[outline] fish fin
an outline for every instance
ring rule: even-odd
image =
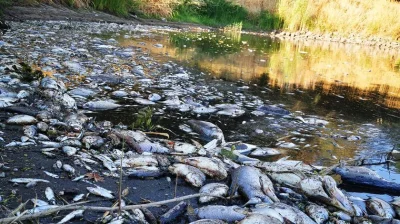
[[[261,199],[257,197],[254,197],[252,198],[242,206],[245,207],[249,205],[254,205],[259,204],[264,201],[262,200]]]

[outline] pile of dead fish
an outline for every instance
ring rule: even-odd
[[[100,171],[100,175],[117,178],[121,168],[124,175],[133,178],[153,178],[177,176],[206,195],[199,198],[200,207],[192,209],[185,201],[180,203],[159,218],[161,223],[173,223],[178,218],[186,217],[190,223],[349,223],[400,223],[396,218],[400,216],[400,198],[388,203],[375,197],[365,200],[350,196],[337,187],[337,183],[331,176],[320,174],[326,168],[312,166],[285,158],[274,162],[263,162],[254,157],[279,154],[278,150],[237,142],[226,142],[224,134],[218,126],[210,122],[194,119],[189,120],[180,126],[182,130],[194,134],[207,144],[203,145],[196,141],[189,142],[152,138],[145,133],[137,130],[129,130],[126,125],[114,124],[109,121],[97,121],[86,115],[88,111],[111,110],[131,105],[159,105],[159,114],[168,109],[199,114],[215,113],[221,116],[238,117],[248,112],[257,116],[272,114],[282,117],[288,116],[308,125],[312,120],[291,116],[290,112],[278,106],[267,104],[255,96],[251,97],[240,93],[222,93],[211,87],[197,85],[185,70],[173,63],[157,64],[144,54],[139,55],[137,63],[130,58],[139,52],[131,48],[125,49],[118,47],[114,39],[104,40],[88,35],[107,32],[128,31],[127,38],[134,36],[139,29],[147,32],[146,28],[139,26],[135,27],[123,25],[75,24],[74,29],[81,30],[79,38],[66,32],[69,23],[60,22],[38,23],[45,32],[41,33],[29,29],[23,24],[11,24],[22,29],[5,34],[3,47],[11,52],[26,41],[34,40],[36,45],[27,51],[28,57],[39,61],[43,71],[53,71],[54,74],[29,83],[23,83],[21,75],[9,68],[17,63],[17,58],[10,55],[2,57],[0,104],[5,111],[19,113],[7,119],[6,125],[22,125],[23,135],[20,139],[7,143],[5,147],[37,146],[45,156],[54,159],[53,172],[43,171],[49,178],[59,178],[59,174],[65,173],[74,181],[83,181],[92,185],[85,193],[76,194],[71,202],[76,202],[88,198],[89,194],[117,201],[116,193],[92,183],[77,170]],[[346,166],[333,169],[346,182],[395,192],[400,190],[399,184],[386,180],[367,168]],[[154,223],[156,219],[146,209],[136,209],[123,212],[121,216],[109,214],[102,220],[109,223]],[[20,213],[32,214],[61,206],[52,189],[47,187],[45,193],[46,200],[32,199],[32,208]],[[38,184],[51,184],[48,179],[22,178],[10,178],[10,182],[32,187]],[[54,40],[55,31],[67,34],[65,38],[51,47],[52,57],[45,54],[43,49],[49,45],[47,41]],[[84,214],[85,210],[76,210],[64,217],[59,223],[65,223]],[[72,81],[72,74],[85,73],[85,82]],[[218,103],[224,96],[240,103],[235,104]],[[60,156],[70,158],[71,163],[61,161]],[[312,119],[320,125],[325,125],[324,120]],[[28,34],[26,40],[15,34]],[[150,87],[160,92],[147,92]],[[120,103],[118,99],[125,99],[128,103]],[[61,73],[66,68],[70,74]]]

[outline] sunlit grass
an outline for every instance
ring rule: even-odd
[[[337,32],[344,35],[357,34],[364,36],[375,36],[390,37],[396,39],[400,38],[400,3],[387,0],[317,0],[313,1],[309,0],[281,0],[278,5],[278,14],[284,21],[284,27],[290,31],[305,30],[309,30],[321,32]]]

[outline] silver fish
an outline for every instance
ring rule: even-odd
[[[400,197],[396,197],[392,203],[393,206],[398,216],[400,217]]]
[[[103,101],[99,100],[101,101],[92,101],[88,102],[83,105],[83,108],[93,110],[106,110],[115,109],[121,106],[121,105],[115,103],[110,101]]]
[[[45,174],[51,177],[58,179],[60,177],[58,175],[45,171],[43,171]]]
[[[251,215],[247,217],[238,223],[241,224],[284,224],[281,221],[273,217],[268,216],[260,214],[251,214]]]
[[[38,207],[28,210],[27,209],[27,214],[33,214],[45,211],[56,208],[60,207],[56,205],[47,205]]]
[[[195,214],[201,219],[216,219],[231,222],[239,221],[245,218],[247,211],[243,208],[238,207],[240,206],[230,206],[214,205],[210,205],[208,206],[207,206],[195,209]]]
[[[328,219],[329,217],[329,213],[324,207],[313,204],[306,206],[306,212],[317,224],[321,224],[325,223]]]
[[[308,216],[304,213],[298,209],[294,207],[281,203],[278,202],[271,205],[269,206],[275,210],[283,217],[293,223],[300,224],[314,224],[317,222],[315,222]]]
[[[33,125],[28,125],[30,126],[24,126],[23,129],[24,135],[30,138],[34,138],[37,133],[37,127]]]
[[[61,220],[56,224],[61,224],[66,223],[73,219],[73,218],[82,217],[83,215],[84,210],[76,210],[72,212],[67,215]]]
[[[75,155],[78,150],[77,148],[68,146],[63,146],[62,148],[63,152],[69,156]]]
[[[14,178],[8,181],[11,181],[9,182],[18,183],[25,183],[36,182],[40,182],[49,183],[49,181],[43,179],[27,178]]]
[[[179,159],[178,157],[178,161],[195,167],[199,169],[207,175],[218,180],[220,180],[225,179],[228,175],[223,163],[221,160],[215,157],[211,158],[203,157],[188,157],[190,158]]]
[[[211,141],[212,139],[216,139],[220,141],[221,143],[225,143],[224,135],[221,129],[217,126],[209,122],[196,120],[189,120],[188,123],[193,130],[198,133],[199,133],[201,138],[207,141]]]
[[[112,192],[104,188],[98,186],[96,187],[87,187],[87,190],[92,194],[104,197],[109,199],[113,199],[115,197],[112,194]]]
[[[319,201],[328,202],[330,201],[330,198],[324,190],[323,185],[323,184],[320,179],[320,177],[315,176],[313,177],[307,178],[301,181],[300,180],[299,186],[302,191],[306,196],[319,200]]]
[[[188,143],[182,142],[174,142],[173,149],[174,151],[186,154],[192,154],[196,152],[197,150],[196,146],[193,145]]]
[[[76,202],[82,200],[84,198],[85,194],[80,194],[76,195],[73,199],[73,202]]]
[[[266,216],[272,217],[276,219],[282,223],[284,223],[285,220],[284,219],[277,211],[269,206],[269,204],[258,204],[253,208],[251,210],[252,214],[260,214]]]
[[[67,164],[63,164],[62,166],[63,170],[64,170],[69,173],[71,174],[75,174],[75,169],[71,166]]]
[[[219,183],[212,183],[204,185],[200,190],[199,193],[210,194],[221,197],[226,196],[228,193],[229,188],[227,185]],[[203,196],[199,197],[199,202],[202,203],[206,203],[211,201],[218,200],[218,198],[216,197],[206,196]]]
[[[6,122],[8,124],[20,125],[29,124],[33,124],[37,123],[37,119],[29,115],[16,115],[14,116],[9,118]]]
[[[280,184],[287,185],[285,186],[291,187],[295,187],[299,185],[302,180],[306,179],[306,175],[300,172],[270,172],[272,173],[268,173],[268,176],[274,181]]]
[[[386,218],[391,218],[389,219],[396,217],[395,212],[391,206],[386,202],[378,198],[373,198],[375,197],[371,198],[366,202],[368,210],[372,213],[381,217]]]
[[[56,201],[55,200],[55,196],[53,190],[49,187],[48,186],[45,190],[45,194],[47,199],[50,203],[54,205]]]
[[[133,157],[129,158],[126,158],[122,159],[122,167],[130,167],[149,166],[158,166],[158,163],[157,159],[152,156],[144,155],[140,155],[138,156]],[[118,167],[121,165],[121,161],[119,160],[117,160],[114,162],[117,167]]]
[[[196,187],[199,187],[203,186],[205,179],[206,181],[206,177],[205,175],[202,171],[195,167],[188,165],[175,163],[177,164],[174,164],[168,168],[170,172],[178,176],[179,177],[184,177],[187,182]]]
[[[351,222],[352,219],[350,215],[342,211],[340,211],[332,213],[332,216],[336,217],[340,220],[342,220],[347,222]]]
[[[190,224],[225,224],[227,223],[221,220],[215,219],[202,219],[192,222],[188,223]]]
[[[341,190],[337,188],[337,186],[336,182],[332,177],[327,175],[323,177],[323,183],[325,188],[333,202],[333,203],[342,208],[346,211],[351,214],[354,214],[354,209],[349,199],[345,196]]]
[[[232,181],[230,189],[230,194],[232,195],[236,189],[241,193],[244,194],[249,201],[247,204],[255,204],[263,202],[270,203],[279,201],[275,194],[272,182],[270,180],[267,176],[261,173],[259,169],[249,166],[243,166],[234,170],[232,174]]]
[[[35,206],[36,207],[46,206],[50,204],[49,203],[45,201],[38,199],[31,199],[32,202]]]
[[[149,166],[140,166],[132,169],[128,169],[126,172],[129,177],[144,178],[148,178],[152,177],[154,178],[162,176],[165,173],[158,168],[159,167]]]

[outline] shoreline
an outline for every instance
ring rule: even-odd
[[[41,4],[37,6],[15,6],[8,8],[4,11],[4,16],[6,21],[24,21],[28,20],[61,21],[97,22],[124,24],[136,24],[154,26],[167,26],[173,28],[198,31],[205,31],[216,30],[219,28],[197,24],[181,22],[162,21],[155,19],[144,19],[132,15],[128,18],[122,18],[103,12],[89,9],[81,10],[76,10],[60,5],[51,5]],[[278,38],[282,40],[297,41],[310,41],[336,43],[347,45],[357,45],[365,47],[377,48],[384,51],[394,51],[390,53],[396,54],[400,49],[400,42],[392,40],[388,38],[376,37],[364,37],[354,34],[353,34],[348,37],[335,33],[316,33],[308,31],[300,31],[290,32],[282,30],[278,31],[269,31],[265,32],[261,31],[249,31],[243,30],[242,34],[263,35],[273,38]]]

